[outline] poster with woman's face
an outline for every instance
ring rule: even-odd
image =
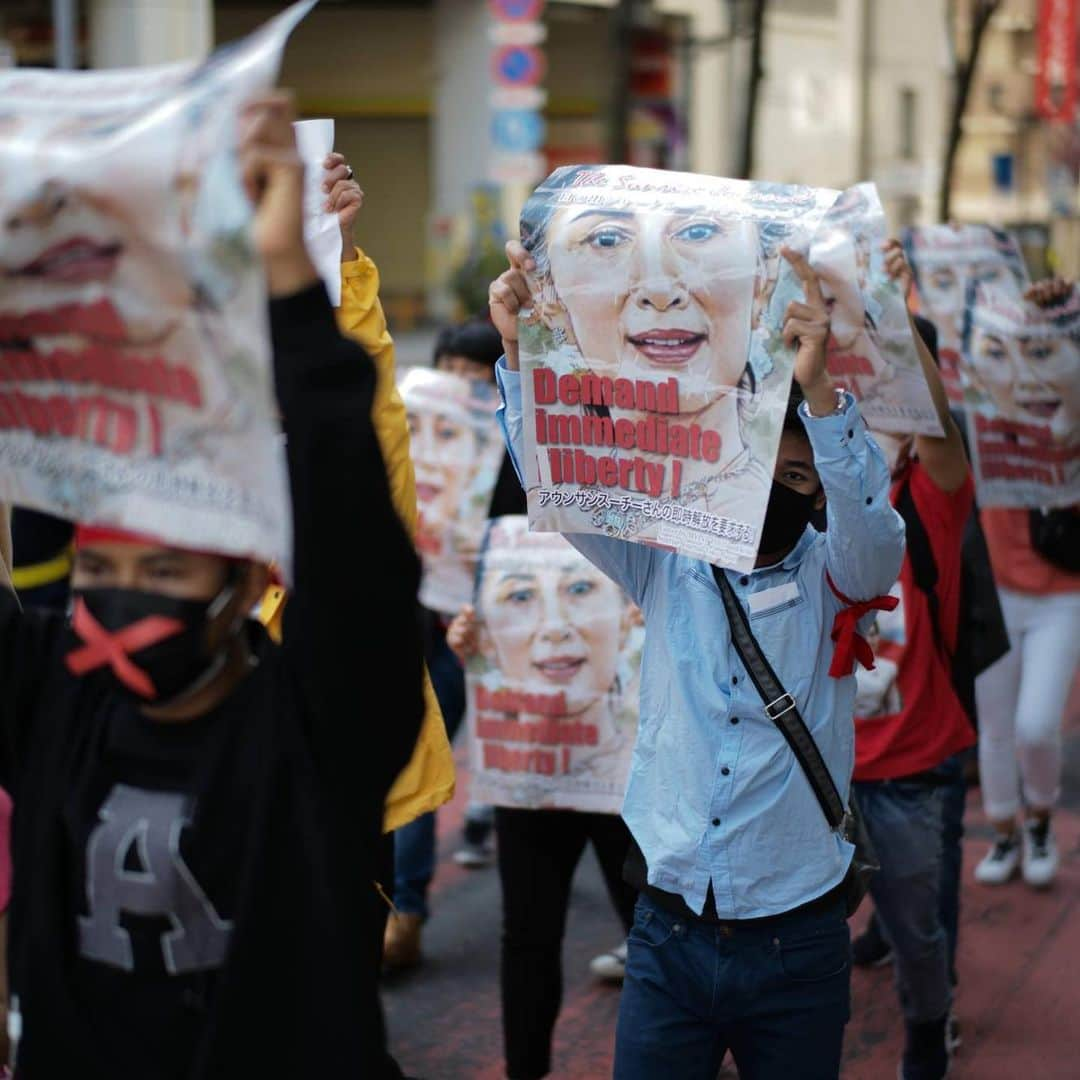
[[[918,356],[903,294],[885,270],[882,246],[887,236],[887,223],[875,185],[866,182],[844,192],[826,214],[810,248],[810,260],[819,277],[830,311],[831,327],[827,363],[833,381],[849,390],[859,403],[863,415],[871,429],[903,435],[912,434],[942,435],[942,429]]]
[[[1026,267],[1017,241],[1008,232],[984,225],[934,225],[909,228],[904,232],[904,244],[916,278],[921,310],[936,326],[938,333],[940,371],[950,402],[962,406],[964,397],[960,365],[966,301],[972,284],[992,286],[1019,297],[1029,283]]]
[[[492,521],[485,544],[475,589],[481,651],[467,667],[468,722],[473,799],[496,805],[616,813],[620,811],[636,734],[640,662],[644,641],[643,619],[619,588],[557,534],[530,532],[526,516],[512,516]]]
[[[287,486],[274,399],[263,274],[250,241],[251,212],[235,159],[242,102],[273,85],[287,34],[310,5],[301,4],[204,62],[113,72],[0,71],[0,499],[88,522],[121,526],[196,547],[263,557],[288,567],[290,538]]]
[[[964,332],[963,371],[970,447],[980,505],[1030,508],[1073,505],[1080,501],[1080,291],[1074,287],[1070,296],[1058,304],[1044,309],[1001,288],[973,285]]]
[[[652,543],[743,570],[754,563],[792,374],[793,352],[780,338],[787,303],[802,296],[798,280],[779,253],[783,243],[804,251],[837,191],[727,180],[620,166],[575,166],[558,169],[533,193],[521,215],[522,240],[537,264],[529,279],[533,302],[520,321],[520,357],[524,394],[527,484],[530,522],[538,530],[591,532]]]
[[[494,385],[447,372],[415,367],[407,372],[399,387],[406,408],[410,437],[410,451],[415,473],[418,516],[415,543],[424,565],[420,601],[431,610],[452,614],[471,601],[478,556],[505,445],[495,417],[498,401]]]

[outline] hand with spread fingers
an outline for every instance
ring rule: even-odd
[[[332,151],[323,162],[325,173],[322,187],[327,196],[325,210],[337,214],[342,236],[342,262],[348,262],[355,258],[354,228],[356,219],[364,201],[364,193],[355,179],[353,171],[342,154]]]
[[[788,306],[782,331],[784,343],[797,347],[794,375],[801,387],[811,413],[817,417],[835,412],[837,399],[834,385],[826,369],[826,352],[830,331],[829,313],[817,274],[810,265],[805,255],[785,246],[780,253],[791,266],[803,286],[806,301],[792,301]]]
[[[518,370],[518,315],[522,308],[529,305],[531,297],[525,273],[535,268],[535,262],[519,241],[514,240],[507,243],[506,252],[510,268],[502,273],[489,287],[489,308],[492,321],[501,336],[509,370]]]

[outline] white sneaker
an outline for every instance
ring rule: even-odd
[[[455,852],[452,858],[455,864],[470,869],[482,869],[491,865],[494,858],[493,848],[490,843],[479,843],[465,842],[459,850]]]
[[[590,962],[589,969],[592,975],[605,981],[616,983],[620,983],[624,980],[627,956],[627,947],[625,942],[608,952],[597,956]]]
[[[974,873],[976,881],[984,884],[999,885],[1008,882],[1016,872],[1021,862],[1021,847],[1019,839],[1015,833],[1007,837],[998,836],[990,850],[976,867]]]
[[[1025,823],[1023,831],[1023,846],[1022,869],[1025,882],[1035,888],[1046,888],[1054,881],[1059,865],[1059,856],[1055,840],[1048,820],[1041,822],[1030,820]]]

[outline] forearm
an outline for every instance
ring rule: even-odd
[[[904,552],[904,525],[889,500],[890,472],[876,444],[867,435],[865,424],[851,395],[846,394],[844,411],[818,418],[802,413],[814,453],[814,460],[827,497],[827,566],[838,589],[853,600],[869,599],[887,592],[898,576]]]

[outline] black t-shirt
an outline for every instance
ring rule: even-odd
[[[120,700],[69,674],[63,660],[74,642],[62,619],[44,612],[21,612],[11,594],[0,590],[0,780],[14,800],[10,982],[24,1013],[19,1080],[230,1080],[248,1076],[377,1077],[385,1050],[366,915],[372,909],[374,868],[386,793],[413,750],[422,715],[420,643],[414,615],[419,565],[394,511],[370,416],[375,373],[359,348],[339,337],[322,285],[270,305],[278,399],[285,419],[294,517],[294,585],[279,649],[257,625],[249,628],[258,665],[216,710],[190,723],[157,726]],[[340,572],[343,537],[370,573]]]

